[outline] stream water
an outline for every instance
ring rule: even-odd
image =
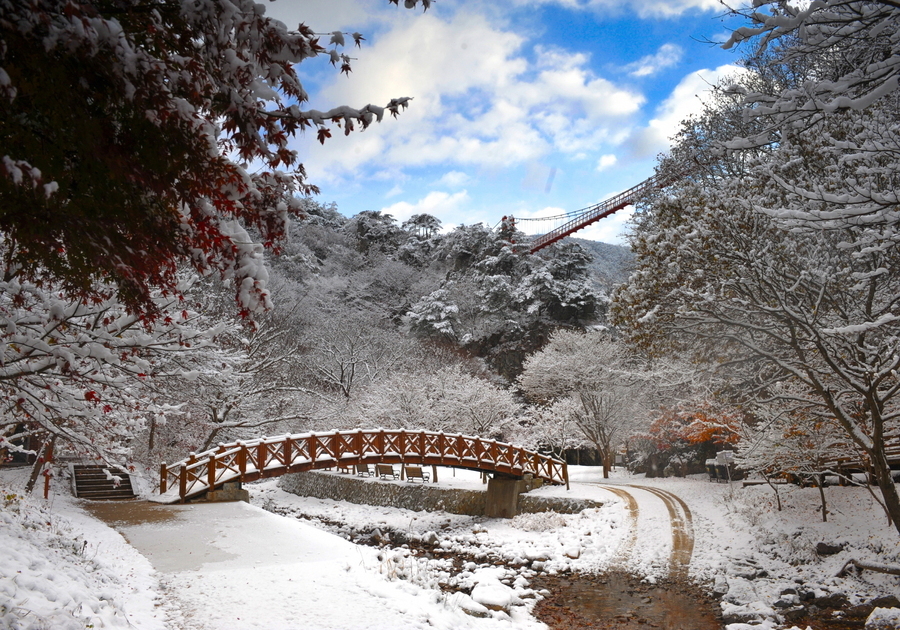
[[[722,624],[717,603],[692,586],[672,584],[646,585],[628,574],[609,574],[601,576],[576,575],[542,578],[535,581],[534,586],[548,589],[552,594],[537,604],[535,615],[552,629],[567,630],[608,629],[623,630],[655,628],[661,630],[721,630]]]

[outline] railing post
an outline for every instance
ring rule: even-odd
[[[293,456],[292,451],[293,441],[291,437],[287,436],[284,440],[283,455],[284,453],[284,464],[286,468],[289,468],[292,462],[292,458]]]
[[[363,429],[358,429],[353,437],[353,451],[357,457],[361,457],[363,452]]]
[[[339,432],[335,432],[329,437],[331,448],[331,455],[334,461],[338,461],[343,451],[343,447],[345,436]]]
[[[160,468],[160,494],[164,494],[167,490],[167,482],[168,472],[166,463],[162,462]]]
[[[215,479],[216,463],[216,458],[214,454],[209,457],[207,468],[208,468],[207,473],[207,484],[210,490],[215,486],[216,477]]]
[[[310,434],[307,438],[307,449],[310,461],[313,465],[315,463],[317,454],[317,438],[314,432]]]
[[[187,491],[187,465],[182,465],[179,472],[179,493],[180,501],[184,502]]]
[[[267,444],[264,440],[260,440],[256,448],[256,467],[259,474],[262,474],[266,466],[267,457],[268,453]]]
[[[238,466],[240,477],[241,482],[243,482],[246,473],[247,461],[247,450],[246,444],[240,443],[240,447],[239,451],[237,455],[238,462]]]
[[[562,462],[563,477],[564,477],[565,482],[567,491],[570,490],[569,478],[567,468],[567,464],[566,462]]]

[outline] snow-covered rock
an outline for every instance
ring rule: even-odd
[[[492,610],[501,610],[508,611],[512,605],[522,603],[514,589],[500,581],[506,574],[505,569],[495,568],[485,568],[476,572],[472,579],[477,582],[470,595],[474,601]]]
[[[875,608],[866,620],[865,627],[866,630],[900,630],[900,608]]]

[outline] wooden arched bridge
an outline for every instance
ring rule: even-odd
[[[491,472],[510,477],[521,477],[527,474],[553,484],[568,484],[568,474],[565,462],[520,447],[481,438],[440,432],[377,429],[287,435],[221,444],[215,449],[191,455],[188,459],[172,464],[162,464],[160,472],[160,501],[172,503],[189,499],[234,481],[247,482],[301,471],[377,463],[446,466]]]

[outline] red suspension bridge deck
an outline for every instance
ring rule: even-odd
[[[568,484],[568,474],[565,462],[516,446],[475,437],[438,432],[377,429],[288,435],[222,444],[216,449],[192,455],[187,459],[173,464],[162,464],[160,472],[160,494],[163,502],[184,501],[233,481],[250,481],[303,471],[360,464],[389,463],[450,466],[498,473],[518,477],[528,474],[554,484]]]
[[[654,176],[621,193],[599,203],[579,211],[553,217],[514,219],[517,225],[525,221],[544,222],[558,220],[564,220],[563,224],[548,232],[534,238],[529,244],[529,251],[533,254],[542,249],[630,205],[634,205],[643,198],[651,191],[664,185],[666,180]]]

